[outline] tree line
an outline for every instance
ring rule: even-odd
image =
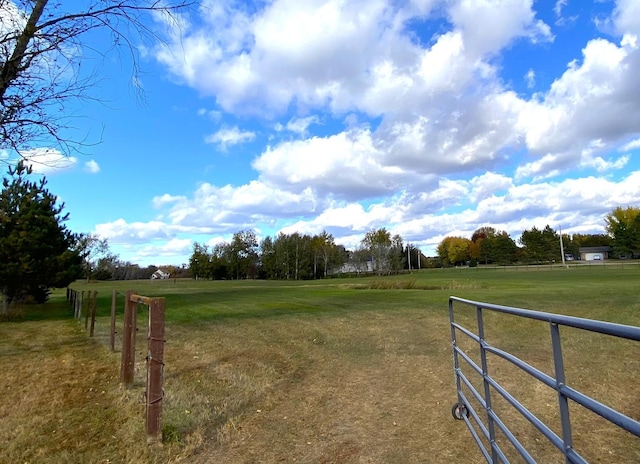
[[[613,257],[637,257],[640,253],[640,207],[617,207],[605,217],[605,234],[562,234],[562,246],[559,233],[548,225],[541,229],[534,227],[523,231],[517,242],[506,233],[489,226],[480,227],[468,238],[457,236],[446,236],[437,247],[437,257],[425,257],[417,247],[404,242],[401,236],[392,234],[385,228],[368,231],[355,249],[351,250],[336,244],[333,236],[325,231],[317,235],[280,233],[273,237],[267,236],[259,242],[255,232],[248,230],[236,232],[231,240],[213,245],[194,243],[188,269],[194,279],[243,279],[250,278],[296,280],[316,279],[338,274],[367,274],[387,275],[411,269],[484,264],[510,265],[518,263],[548,263],[562,260],[562,249],[566,257],[580,257],[579,248],[609,246]]]
[[[355,250],[347,250],[344,246],[336,244],[333,236],[325,231],[315,235],[295,233],[289,234],[279,233],[274,237],[268,236],[259,241],[253,231],[247,230],[236,232],[230,241],[209,246],[199,243],[194,243],[189,262],[192,277],[198,279],[241,279],[252,278],[294,280],[303,280],[323,278],[342,273],[374,273],[381,275],[399,272],[409,267],[418,268],[425,259],[417,248],[410,245],[404,245],[401,237],[382,228],[368,232]]]
[[[610,256],[618,258],[632,258],[640,256],[640,208],[629,206],[625,208],[618,206],[605,216],[605,234],[562,234],[547,225],[541,229],[534,227],[523,231],[517,242],[511,238],[507,232],[498,230],[490,226],[485,226],[476,230],[470,238],[455,236],[446,236],[437,247],[437,255],[441,265],[446,266],[487,264],[508,265],[518,263],[542,263],[562,261],[562,250],[566,257],[578,259],[582,247],[610,247]]]

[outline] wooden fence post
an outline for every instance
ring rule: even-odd
[[[85,309],[85,331],[88,327],[89,315],[90,311],[91,295],[91,291],[87,291],[87,298],[84,305]],[[83,301],[84,299],[84,290],[83,292]]]
[[[164,342],[165,320],[165,298],[154,298],[150,301],[149,308],[149,324],[148,341],[147,374],[146,415],[146,427],[148,442],[151,443],[162,438],[161,424],[163,393]]]
[[[78,323],[81,319],[81,302],[80,293],[79,291],[75,291],[74,299],[75,305],[75,309],[76,313],[75,316]]]
[[[91,305],[91,318],[90,333],[90,337],[94,337],[94,331],[96,315],[97,305],[97,298],[98,292],[94,290],[93,297],[93,301]]]
[[[113,290],[112,296],[111,309],[110,333],[110,348],[112,352],[115,351],[115,344],[116,322],[116,309],[117,291]]]
[[[129,385],[133,383],[135,362],[135,332],[137,303],[131,301],[132,291],[127,291],[126,295],[125,308],[123,342],[121,368],[121,380],[125,385]]]
[[[74,320],[77,320],[77,313],[76,296],[76,292],[75,290],[71,290],[71,294],[70,296],[73,309],[74,313]]]

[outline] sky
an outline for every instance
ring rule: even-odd
[[[71,216],[66,225],[75,232],[99,234],[123,260],[146,266],[187,263],[194,242],[212,245],[230,239],[236,231],[253,230],[259,238],[284,233],[317,234],[325,230],[348,249],[354,249],[368,231],[384,227],[430,256],[444,236],[470,236],[478,227],[489,226],[508,232],[515,241],[529,228],[550,226],[565,233],[604,233],[604,216],[618,206],[640,206],[640,0],[330,0],[204,1],[172,22],[159,15],[151,25],[165,40],[134,42],[140,75],[134,76],[130,54],[116,48],[99,59],[89,51],[112,49],[104,35],[87,36],[83,66],[92,66],[99,78],[90,100],[67,103],[76,136],[88,142],[82,151],[49,166],[35,164]],[[59,154],[42,146],[40,157],[49,161]]]

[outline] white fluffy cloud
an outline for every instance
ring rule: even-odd
[[[549,26],[535,17],[535,13],[532,8],[534,0],[491,0],[485,1],[463,0],[454,2],[449,11],[453,24],[461,30],[464,37],[465,49],[469,51],[471,57],[479,58],[488,53],[497,53],[517,37],[526,37],[535,42],[552,40],[552,36]]]
[[[302,135],[306,134],[307,130],[311,124],[319,124],[319,119],[317,115],[300,118],[295,118],[290,120],[286,125],[286,129],[292,132]]]
[[[604,139],[604,148],[610,148],[638,126],[640,117],[634,83],[640,69],[639,49],[630,34],[638,27],[633,15],[638,3],[620,0],[613,18],[622,39],[618,44],[600,38],[586,43],[581,61],[573,61],[547,92],[526,100],[501,86],[492,58],[518,39],[535,43],[554,40],[550,28],[536,17],[532,0],[511,0],[435,2],[412,2],[402,8],[381,0],[364,4],[361,0],[296,2],[292,0],[278,0],[255,12],[211,5],[204,24],[193,28],[172,47],[160,49],[158,57],[176,75],[201,92],[215,96],[219,104],[228,111],[282,111],[292,103],[309,108],[323,108],[338,114],[352,109],[383,117],[380,129],[369,136],[375,146],[378,177],[394,177],[394,169],[416,169],[443,174],[478,168],[492,169],[502,160],[502,154],[524,142],[535,159],[518,171],[536,178],[550,177],[580,162],[582,150],[595,139]],[[404,28],[407,21],[439,10],[435,6],[445,7],[452,29],[435,35],[432,43],[424,47],[412,40]],[[254,165],[269,178],[272,165],[282,165],[284,157],[291,156],[290,164],[299,166],[302,147],[283,144],[265,152]],[[235,128],[209,136],[209,141],[233,143],[251,138],[253,134]],[[351,134],[336,134],[323,140],[312,138],[303,142],[310,151]],[[358,163],[358,152],[342,157],[344,170]],[[296,131],[303,131],[313,119],[306,118]],[[342,175],[347,190],[352,179]],[[328,190],[339,181],[332,177]],[[565,5],[559,2],[556,13]]]
[[[253,140],[255,137],[255,133],[248,131],[243,131],[236,127],[224,127],[212,134],[205,137],[205,142],[215,144],[219,144],[224,148],[231,145],[235,145]]]
[[[617,0],[613,20],[619,34],[634,34],[636,37],[640,35],[640,4],[635,0]]]
[[[636,149],[640,148],[640,139],[635,139],[626,144],[622,147],[621,146],[621,151],[626,152]]]
[[[136,247],[133,251],[133,258],[134,262],[145,262],[151,260],[158,264],[167,264],[174,263],[178,264],[180,258],[188,254],[192,251],[193,244],[192,240],[188,239],[174,238],[168,241],[158,244],[149,244],[140,247]]]
[[[94,160],[91,160],[87,162],[86,161],[84,167],[85,171],[90,173],[93,174],[97,173],[100,171],[100,167],[98,163]]]
[[[77,158],[65,155],[56,149],[48,148],[41,148],[39,149],[33,149],[22,152],[22,155],[26,162],[33,170],[36,173],[48,175],[53,174],[62,170],[68,169],[76,165],[78,161]]]
[[[640,70],[640,50],[637,45],[624,40],[618,45],[603,39],[595,39],[588,42],[584,49],[582,62],[572,61],[563,75],[553,83],[550,90],[541,101],[532,100],[525,103],[519,114],[518,127],[526,137],[527,145],[531,152],[545,155],[550,152],[563,153],[578,153],[581,148],[597,139],[606,140],[608,144],[616,143],[640,125],[640,99],[634,89],[635,76]]]
[[[259,171],[262,178],[270,183],[283,186],[290,185],[297,189],[306,185],[322,195],[332,195],[341,198],[354,198],[373,197],[396,191],[408,183],[413,174],[399,167],[383,163],[384,154],[376,146],[368,130],[342,132],[333,136],[321,138],[315,137],[301,141],[285,142],[267,150],[254,161],[253,166]]]

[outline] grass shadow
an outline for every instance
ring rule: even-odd
[[[7,322],[19,323],[22,322],[45,321],[70,319],[73,315],[73,311],[68,302],[59,299],[55,299],[46,303],[40,304],[20,305],[10,310],[7,316],[0,316],[0,323]]]

